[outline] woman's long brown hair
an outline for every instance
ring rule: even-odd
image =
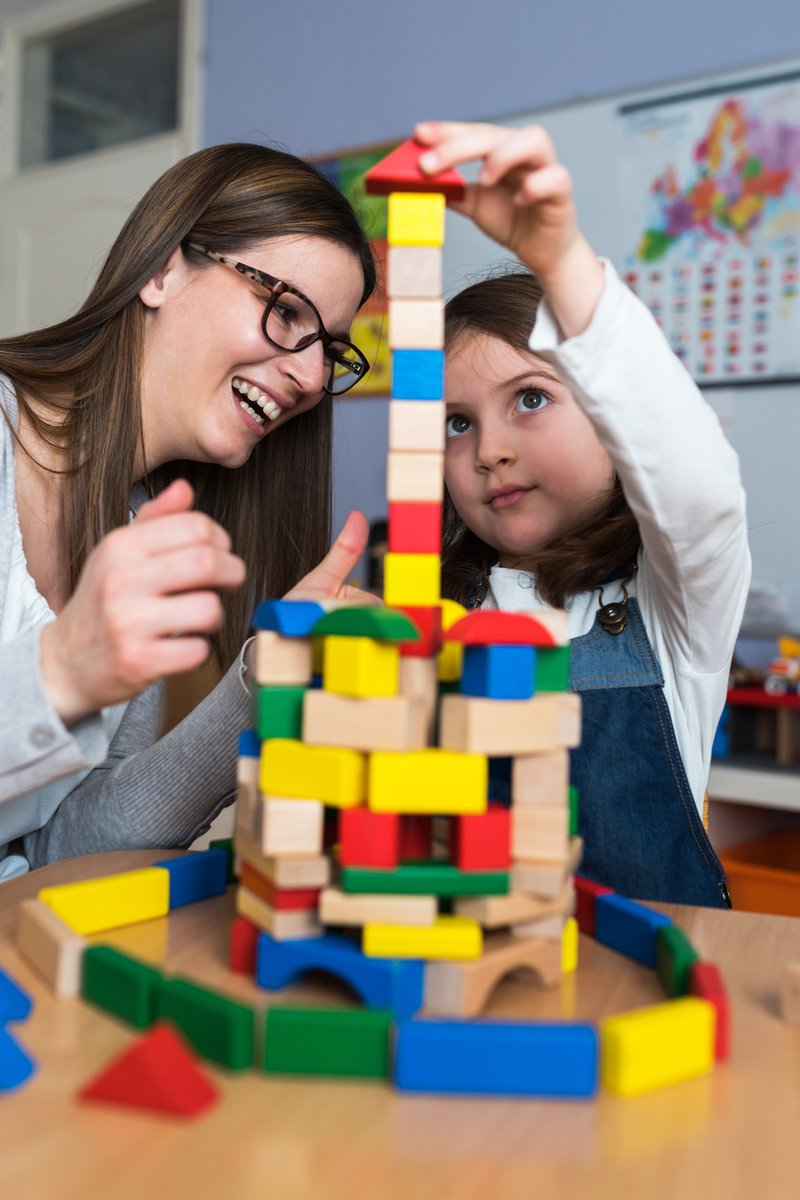
[[[568,597],[597,586],[634,562],[640,543],[639,527],[628,505],[617,477],[605,506],[556,543],[540,550],[535,561],[536,591],[544,602],[554,607],[563,607]],[[529,273],[513,270],[481,281],[463,290],[447,303],[445,312],[446,346],[449,354],[470,337],[485,335],[495,337],[522,353],[530,353],[528,340],[543,293],[539,280]],[[481,540],[463,522],[445,488],[443,525],[442,594],[470,607],[485,595],[490,569],[497,561],[497,551]]]
[[[349,203],[314,167],[286,153],[251,143],[228,143],[204,149],[180,161],[157,180],[135,208],[112,247],[89,296],[75,315],[51,327],[0,341],[0,368],[13,382],[20,408],[37,435],[58,451],[63,493],[59,536],[72,592],[88,554],[107,532],[128,522],[132,464],[143,447],[140,398],[146,312],[138,293],[187,239],[240,258],[253,243],[292,234],[322,237],[353,252],[365,276],[362,303],[375,287],[375,267],[370,246]],[[248,564],[248,586],[224,597],[224,625],[213,646],[220,666],[226,667],[237,655],[256,600],[280,596],[325,555],[330,540],[331,504],[332,400],[327,394],[316,408],[274,430],[257,445],[245,466],[234,470],[195,462],[171,462],[149,473],[142,482],[153,495],[175,478],[186,477],[196,490],[198,506],[228,530],[235,550]],[[198,269],[212,268],[210,261],[186,250]]]

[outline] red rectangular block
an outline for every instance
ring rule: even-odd
[[[596,932],[596,924],[595,905],[597,897],[601,895],[613,894],[613,889],[605,885],[600,884],[579,875],[574,875],[574,884],[576,897],[575,916],[580,931],[594,937]]]
[[[231,927],[229,949],[229,966],[232,971],[253,976],[256,968],[257,946],[257,941],[261,931],[245,917],[240,915],[235,917]]]
[[[508,869],[511,861],[511,811],[500,805],[490,805],[485,814],[456,816],[453,820],[452,861],[461,870]]]
[[[393,501],[388,503],[388,551],[403,553],[440,553],[441,545],[441,503],[434,501]]]
[[[420,657],[429,658],[437,654],[441,648],[441,606],[422,607],[418,606],[396,606],[413,621],[422,636],[419,641],[400,643],[400,657]]]
[[[339,860],[342,866],[356,866],[394,868],[398,866],[400,829],[398,814],[374,812],[366,808],[341,809],[339,829]]]
[[[272,881],[263,876],[244,860],[241,864],[239,884],[278,910],[285,911],[293,911],[313,909],[317,907],[321,888],[277,889]]]
[[[716,1011],[716,1028],[715,1059],[719,1061],[728,1059],[730,1051],[730,1007],[728,995],[718,967],[714,964],[697,961],[690,966],[689,993],[706,1000],[713,1005]]]
[[[400,862],[421,859],[430,859],[432,855],[432,837],[433,819],[430,815],[410,814],[402,814],[400,818],[399,853]]]

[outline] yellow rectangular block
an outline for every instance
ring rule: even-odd
[[[713,1068],[715,1057],[716,1014],[713,1005],[697,997],[683,997],[609,1018],[600,1023],[601,1051],[601,1077],[605,1089],[622,1097],[632,1097],[705,1074]]]
[[[392,299],[389,303],[389,343],[391,349],[441,349],[444,345],[444,307],[442,299],[418,299]],[[411,401],[417,403],[425,403],[421,401]]]
[[[441,501],[443,494],[443,451],[427,451],[411,452],[390,450],[387,460],[387,500],[392,501]],[[430,403],[426,401],[411,401],[419,404]]]
[[[86,936],[167,915],[169,911],[169,873],[164,867],[151,867],[85,881],[43,888],[38,894],[39,898],[76,933]]]
[[[392,752],[376,752],[370,755],[368,773],[368,806],[374,811],[409,813],[455,814],[479,814],[486,811],[488,790],[488,765],[486,756],[451,752],[436,748],[406,753]]]
[[[417,246],[390,246],[388,250],[387,263],[387,295],[392,298],[399,297],[440,297],[443,291],[443,253],[441,247]]]
[[[562,974],[570,974],[576,971],[578,964],[579,928],[575,917],[570,916],[565,923],[562,935]]]
[[[440,556],[435,554],[415,554],[390,552],[385,555],[384,564],[384,598],[387,605],[431,606],[438,604],[440,597],[440,584],[441,562]]]
[[[355,697],[381,697],[397,695],[400,656],[399,645],[366,637],[330,635],[324,639],[323,684],[325,691],[339,695]]]
[[[441,401],[391,400],[389,406],[389,451],[426,452],[443,453],[445,444],[445,404]]]
[[[369,957],[463,960],[480,958],[483,946],[482,930],[476,922],[464,917],[446,915],[440,916],[431,927],[372,923],[364,925],[362,945],[363,953]]]
[[[389,194],[388,207],[388,242],[390,246],[406,245],[427,246],[442,246],[444,241],[445,217],[445,197],[440,193],[427,194],[410,192],[404,193],[397,192]]]
[[[261,745],[260,786],[261,792],[290,798],[310,799],[339,808],[354,807],[364,803],[366,796],[367,763],[366,755],[351,749],[309,746],[296,739],[267,739]]]

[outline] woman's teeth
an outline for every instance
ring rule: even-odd
[[[240,400],[240,406],[260,424],[264,423],[265,418],[274,421],[282,411],[279,405],[254,385],[235,377],[232,385],[244,398]]]

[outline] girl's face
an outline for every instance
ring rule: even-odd
[[[258,442],[276,428],[320,403],[327,374],[321,340],[294,354],[277,348],[266,339],[259,324],[270,292],[224,264],[192,267],[178,249],[161,272],[142,289],[141,298],[147,309],[142,409],[147,470],[168,461],[186,459],[232,467],[242,466]],[[347,339],[365,285],[359,260],[348,250],[324,238],[290,236],[252,244],[239,256],[248,264],[298,288],[314,303],[328,332]]]
[[[604,505],[612,489],[614,473],[610,458],[601,445],[588,418],[549,365],[531,353],[519,351],[495,336],[481,335],[458,343],[447,359],[446,384],[447,439],[445,457],[445,482],[461,519],[481,539],[499,552],[499,565],[535,569],[535,554],[559,539]]]

